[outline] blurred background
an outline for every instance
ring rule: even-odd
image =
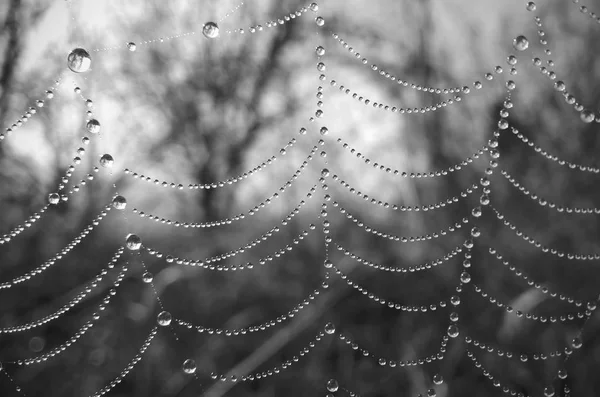
[[[140,235],[145,246],[179,258],[202,259],[226,254],[253,241],[277,226],[281,230],[259,245],[214,265],[256,264],[253,270],[217,272],[126,251],[118,263],[128,263],[129,272],[95,326],[59,356],[25,368],[11,363],[45,353],[69,340],[90,318],[111,287],[117,268],[81,303],[55,321],[29,331],[0,335],[0,363],[14,381],[0,374],[2,396],[33,395],[93,395],[119,375],[137,353],[161,312],[150,286],[141,280],[146,266],[165,307],[175,318],[209,328],[246,328],[276,319],[300,303],[323,283],[325,252],[320,215],[323,191],[306,198],[325,167],[361,193],[393,205],[418,206],[444,202],[480,180],[489,160],[487,154],[463,169],[438,178],[403,178],[373,168],[374,161],[408,174],[447,169],[475,153],[493,137],[506,94],[505,80],[517,82],[509,120],[520,132],[553,155],[578,164],[599,168],[597,123],[586,124],[531,61],[543,53],[533,16],[540,15],[552,54],[553,70],[580,102],[595,111],[599,98],[598,25],[569,0],[537,1],[537,11],[528,13],[525,1],[465,0],[377,1],[329,0],[290,22],[268,29],[266,25],[309,4],[297,1],[249,0],[220,23],[221,38],[209,41],[200,34],[204,21],[218,21],[239,4],[232,1],[85,0],[55,1],[9,0],[0,3],[0,125],[9,127],[65,71],[67,53],[76,46],[90,50],[93,70],[83,74],[68,73],[36,115],[0,144],[0,232],[7,233],[47,203],[86,135],[86,98],[93,100],[93,114],[102,124],[101,134],[93,137],[72,180],[77,182],[98,165],[101,154],[110,153],[116,161],[112,169],[101,168],[92,181],[67,201],[51,207],[36,224],[0,248],[0,283],[35,269],[70,243],[118,192],[128,199],[126,211],[112,211],[81,243],[40,276],[0,293],[0,327],[7,328],[45,317],[62,307],[105,267],[130,232]],[[137,366],[110,394],[116,396],[325,395],[325,382],[332,377],[347,389],[366,396],[425,395],[437,373],[446,381],[435,387],[438,397],[502,394],[472,363],[460,338],[450,340],[444,360],[407,367],[385,367],[336,338],[326,338],[291,367],[265,379],[236,384],[211,379],[211,373],[242,376],[263,372],[295,357],[329,321],[374,355],[392,360],[414,360],[436,354],[449,325],[450,307],[425,313],[401,312],[380,304],[350,287],[333,272],[325,290],[296,316],[263,331],[234,336],[200,333],[179,326],[161,329]],[[336,242],[365,260],[389,267],[411,267],[443,257],[467,238],[474,221],[482,232],[472,252],[471,280],[501,302],[535,315],[558,316],[578,309],[539,291],[543,287],[586,301],[597,299],[600,270],[595,262],[570,260],[542,252],[520,238],[484,207],[482,218],[470,218],[471,209],[478,205],[481,188],[464,200],[434,211],[402,212],[371,204],[329,178],[330,259],[345,275],[377,296],[405,305],[427,305],[449,300],[460,280],[463,253],[423,273],[385,273],[361,264],[336,249]],[[523,232],[551,248],[574,253],[600,253],[598,215],[557,212],[524,196],[499,173],[502,168],[535,194],[565,207],[598,207],[598,174],[570,169],[535,152],[507,129],[499,138],[500,164],[491,178],[492,204]],[[582,322],[543,324],[509,314],[466,286],[458,309],[460,332],[506,351],[530,354],[560,350],[570,344]],[[372,101],[409,108],[430,106],[454,95],[435,95],[400,86],[366,67],[326,32],[336,32],[363,56],[401,79],[428,87],[472,87],[460,102],[435,112],[402,115],[367,106],[318,79],[316,46],[323,45],[327,77]],[[502,384],[529,395],[540,395],[562,366],[560,359],[534,360],[501,357],[470,346],[479,360]],[[596,371],[600,353],[598,315],[587,321],[582,345],[565,364],[570,377],[553,384],[558,390],[566,385],[578,396],[600,395]],[[257,212],[229,225],[210,228],[179,228],[137,216],[132,209],[181,222],[213,222],[250,211],[289,181],[321,137],[326,140],[291,186]],[[331,206],[334,200],[368,227],[396,236],[432,235],[469,216],[470,224],[451,234],[423,242],[399,243],[365,231]],[[240,182],[217,189],[179,190],[132,178],[123,169],[181,185],[217,183],[250,171],[273,156],[278,160]],[[487,252],[491,246],[539,285],[531,286]],[[530,39],[529,51],[515,53],[511,40],[521,33]],[[197,361],[197,380],[180,370],[187,357]],[[317,86],[323,86],[323,116],[315,120]],[[339,138],[371,160],[370,166],[335,141]],[[517,55],[517,74],[509,77],[507,55]],[[290,222],[281,222],[303,200],[307,201]],[[483,77],[498,65],[505,70],[489,81]],[[600,10],[600,1],[588,0],[589,10]],[[275,253],[288,244],[294,248],[278,258]],[[327,21],[321,29],[313,21],[318,14]],[[309,234],[296,245],[291,242],[304,230]],[[259,24],[266,29],[251,34],[247,28]],[[127,41],[138,45],[134,53],[125,48]],[[475,80],[483,82],[482,90],[472,89]],[[330,131],[325,137],[318,133],[323,125]],[[193,30],[198,34],[169,39]],[[243,27],[245,34],[225,34]],[[274,260],[258,265],[269,254]]]

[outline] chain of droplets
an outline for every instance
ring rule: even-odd
[[[167,255],[166,258],[167,263],[176,263],[181,265],[202,267],[207,270],[218,271],[224,271],[249,270],[254,268],[254,264],[250,262],[245,264],[228,266],[217,266],[205,263],[200,260],[196,260],[180,258],[169,255]],[[292,243],[288,244],[283,248],[277,251],[272,255],[267,255],[266,257],[259,259],[258,263],[261,265],[265,265],[266,263],[274,260],[274,258],[278,258],[293,250],[294,246],[299,244],[309,233],[309,232],[305,230],[292,240]],[[148,247],[144,247],[148,252],[150,254],[158,258],[162,258],[164,254]],[[313,230],[317,227],[313,224],[311,224],[309,229]]]
[[[415,206],[391,205],[389,203],[378,200],[367,195],[356,189],[336,175],[333,175],[333,179],[338,182],[352,193],[366,201],[368,201],[372,204],[381,206],[385,208],[390,208],[396,211],[400,211],[404,212],[411,211],[428,211],[442,208],[455,203],[459,203],[460,197],[454,196],[435,204]],[[479,188],[478,182],[474,184],[460,193],[461,198],[466,198],[476,190]]]
[[[546,317],[524,312],[519,310],[514,310],[510,305],[500,302],[498,298],[493,297],[476,284],[472,284],[473,289],[483,297],[488,299],[490,303],[494,304],[498,307],[505,310],[508,313],[515,313],[516,316],[520,318],[524,317],[527,319],[544,323],[555,323],[559,322],[562,323],[574,321],[578,319],[584,319],[587,313],[581,312],[563,314],[558,317],[554,316]],[[583,302],[577,301],[575,306],[581,307]]]
[[[401,237],[381,232],[367,225],[349,212],[344,208],[340,206],[338,202],[334,201],[333,206],[339,209],[340,212],[345,215],[347,219],[351,220],[366,231],[373,234],[393,241],[405,243],[410,242],[421,242],[436,239],[440,237],[456,231],[462,228],[463,224],[469,224],[469,219],[465,217],[461,222],[456,222],[451,226],[438,232],[421,236],[411,236],[407,237],[403,236]]]
[[[157,216],[152,214],[148,214],[135,208],[131,211],[142,218],[147,218],[164,224],[187,228],[207,228],[225,225],[243,219],[247,216],[251,216],[257,213],[260,209],[273,202],[273,199],[279,198],[279,193],[283,193],[301,174],[302,172],[313,158],[314,153],[317,151],[318,147],[314,146],[309,155],[302,165],[297,169],[293,175],[283,186],[279,188],[279,192],[276,192],[256,206],[245,213],[241,213],[235,216],[221,220],[201,223],[187,222],[181,222],[163,218]]]
[[[7,289],[13,287],[13,286],[30,280],[34,277],[42,273],[49,268],[66,255],[82,241],[107,215],[111,209],[111,205],[106,205],[100,214],[95,217],[91,225],[89,225],[72,241],[58,253],[56,254],[37,268],[30,271],[7,282],[0,283],[0,289]]]
[[[467,356],[472,360],[473,364],[477,369],[481,370],[482,374],[487,378],[493,383],[494,387],[499,388],[506,394],[510,394],[511,396],[526,397],[523,393],[516,391],[503,384],[490,373],[477,359],[474,354],[469,350],[467,350]]]
[[[426,87],[409,82],[397,77],[374,64],[369,64],[368,59],[364,57],[358,52],[336,33],[330,32],[333,38],[345,49],[364,65],[369,67],[373,71],[380,75],[405,87],[409,87],[415,90],[438,94],[453,94],[458,93],[469,94],[472,90],[467,86],[451,88]],[[484,85],[479,81],[474,81],[473,86],[477,89],[481,89]]]
[[[553,161],[562,166],[567,166],[571,169],[577,169],[584,172],[592,172],[597,174],[600,173],[600,169],[598,168],[580,165],[563,160],[560,159],[556,156],[550,154],[537,145],[532,141],[521,133],[520,133],[518,129],[511,127],[512,132],[523,142],[534,149],[536,152],[541,154],[549,160]]]
[[[323,331],[320,331],[307,345],[298,352],[298,354],[293,356],[291,360],[288,360],[267,370],[244,376],[239,379],[239,381],[244,382],[252,381],[262,379],[281,373],[281,371],[288,369],[295,363],[299,362],[301,358],[309,354],[316,346],[326,335]],[[213,380],[219,379],[222,381],[238,382],[237,376],[233,375],[228,378],[223,374],[218,374],[214,372],[210,375]]]
[[[315,289],[304,299],[286,313],[273,320],[268,320],[260,324],[236,329],[218,328],[211,328],[193,324],[180,319],[174,318],[175,323],[180,326],[191,330],[192,329],[199,333],[206,333],[210,335],[217,334],[215,335],[236,336],[264,331],[284,322],[296,316],[319,296],[326,287],[327,281],[330,277],[329,273],[325,273],[325,279],[319,287]]]
[[[570,304],[574,304],[579,301],[574,298],[564,294],[560,294],[554,291],[551,291],[548,287],[536,282],[524,273],[521,269],[517,268],[508,261],[500,254],[493,248],[489,248],[489,253],[497,259],[512,272],[517,276],[523,280],[526,281],[529,286],[531,286],[545,294],[553,298],[557,298],[562,301]],[[582,305],[579,303],[578,307]]]
[[[341,84],[338,86],[338,82],[335,80],[330,80],[330,87],[338,87],[339,91],[352,96],[352,98],[357,100],[367,106],[370,105],[375,108],[402,114],[422,114],[435,111],[461,101],[461,97],[457,95],[455,97],[444,100],[435,104],[419,108],[405,108],[393,106],[372,100],[363,96],[358,93],[353,91],[345,85]]]
[[[533,360],[536,361],[543,361],[549,358],[560,357],[564,354],[569,354],[565,352],[571,351],[567,346],[564,351],[558,350],[544,353],[522,354],[512,352],[503,350],[497,347],[491,346],[469,336],[464,337],[466,343],[479,348],[481,350],[488,353],[493,353],[500,357],[504,357],[509,358],[518,357],[521,362],[525,362]]]
[[[423,365],[426,363],[430,363],[439,360],[443,360],[446,349],[449,339],[448,335],[443,335],[439,351],[424,358],[420,358],[415,360],[407,360],[397,361],[378,356],[372,353],[368,350],[362,347],[348,336],[340,332],[336,333],[336,334],[340,340],[344,342],[354,350],[360,352],[363,357],[370,357],[376,360],[380,366],[388,366],[391,368],[395,368],[396,366],[403,367]]]
[[[404,267],[395,267],[387,266],[371,262],[362,258],[336,243],[337,249],[358,262],[374,269],[390,272],[403,273],[412,273],[431,269],[448,261],[454,257],[459,253],[462,252],[462,246],[460,245],[456,247],[449,253],[440,258],[421,264]]]
[[[412,173],[402,172],[396,169],[393,169],[377,162],[374,162],[363,154],[350,146],[339,137],[337,141],[344,149],[348,150],[351,154],[355,154],[357,158],[364,160],[365,164],[374,166],[373,168],[378,169],[387,173],[406,178],[428,178],[444,176],[456,171],[462,170],[470,164],[476,159],[480,158],[484,153],[489,150],[488,145],[485,145],[472,155],[463,160],[458,164],[449,167],[440,171],[432,171],[425,173]]]
[[[51,205],[47,204],[32,215],[22,223],[16,226],[11,230],[3,234],[0,238],[0,245],[7,243],[19,235],[27,229],[33,226],[37,221],[41,219],[42,215],[47,212]],[[72,195],[80,191],[81,187],[87,185],[87,181],[83,178],[78,184],[73,186],[64,197],[63,201],[67,201],[69,195]],[[93,180],[94,176],[88,173],[87,178],[89,180]],[[2,288],[0,285],[0,289]]]
[[[241,247],[235,249],[223,254],[206,259],[200,262],[208,265],[208,264],[217,262],[234,257],[238,254],[245,252],[247,250],[255,247],[261,243],[266,241],[275,234],[281,231],[280,226],[275,226],[263,235]],[[289,215],[282,220],[281,223],[284,226],[288,224],[299,211],[302,206],[307,202],[303,199],[298,206],[291,211]],[[315,186],[306,197],[311,198],[316,190]],[[169,260],[168,256],[166,260]]]
[[[596,22],[600,24],[600,16],[599,16],[594,12],[589,10],[587,6],[583,5],[582,4],[579,8],[580,12],[584,14],[585,15],[587,15]],[[581,3],[580,2],[579,0],[572,0],[572,3],[577,4]]]
[[[410,312],[421,312],[423,313],[431,311],[435,311],[439,308],[443,308],[447,306],[447,301],[440,301],[439,304],[430,304],[429,306],[423,305],[422,306],[416,305],[402,305],[402,304],[390,301],[376,295],[354,281],[353,281],[338,268],[330,263],[326,266],[331,266],[334,270],[347,284],[372,300],[382,305],[396,310]]]
[[[125,43],[127,44],[98,48],[91,51],[98,52],[109,51],[119,49],[127,49],[130,51],[136,51],[138,45],[152,45],[156,43],[163,43],[165,42],[196,35],[197,31],[192,31],[184,33],[176,34],[143,41],[136,43]],[[308,7],[303,7],[295,12],[290,13],[280,18],[266,22],[265,26],[268,28],[273,28],[286,23],[296,18],[301,16],[308,11]],[[261,24],[249,27],[249,33],[255,33],[265,30]],[[225,30],[226,33],[231,34],[231,33],[244,34],[245,30],[242,28],[232,30]],[[229,13],[221,19],[221,22],[228,16],[232,14]],[[201,33],[206,24],[202,24],[200,31]],[[243,3],[236,8],[237,10]]]
[[[546,247],[539,242],[520,231],[517,227],[507,220],[506,220],[504,215],[499,212],[495,207],[491,206],[492,210],[495,212],[498,219],[503,221],[503,224],[511,229],[516,235],[520,237],[524,240],[537,248],[539,248],[545,253],[549,253],[553,255],[561,258],[566,257],[571,260],[573,259],[587,261],[600,259],[600,254],[582,254],[568,253],[551,248]]]
[[[106,308],[109,304],[112,297],[116,295],[119,286],[124,278],[127,271],[127,266],[124,265],[113,286],[109,291],[96,311],[92,314],[92,319],[87,321],[68,341],[54,348],[48,352],[32,358],[17,361],[16,364],[22,366],[28,366],[34,364],[39,364],[47,361],[61,354],[74,344],[90,330],[98,321],[102,312],[104,312]]]
[[[600,214],[600,208],[596,207],[583,208],[577,207],[566,207],[560,206],[541,197],[536,194],[532,193],[527,189],[515,180],[509,173],[504,170],[500,170],[501,174],[516,188],[531,199],[539,204],[540,206],[549,208],[554,209],[560,213],[565,212],[571,214],[571,213],[582,214]]]
[[[0,334],[7,334],[28,331],[46,324],[57,319],[64,314],[68,312],[81,302],[92,292],[115,265],[124,250],[121,246],[106,267],[102,269],[100,273],[94,277],[92,281],[88,282],[87,286],[73,298],[59,309],[53,313],[42,318],[22,325],[3,328],[0,328]]]
[[[102,389],[91,396],[92,397],[100,397],[109,392],[121,382],[127,375],[130,371],[134,369],[137,364],[141,361],[142,356],[151,344],[158,331],[157,326],[154,326],[150,333],[139,350],[139,351],[126,367],[122,370],[120,374],[106,386]]]
[[[13,385],[15,387],[15,391],[21,395],[25,397],[26,397],[26,395],[21,388],[10,375],[2,366],[0,362],[0,374],[4,374]]]
[[[21,126],[29,121],[37,112],[36,108],[41,108],[45,105],[45,101],[42,99],[38,99],[35,104],[35,108],[34,106],[29,107],[27,111],[22,115],[9,127],[7,127],[4,133],[0,133],[0,141],[1,141],[8,137],[18,130]],[[59,85],[64,76],[60,76],[54,83],[45,93],[44,95],[47,100],[51,100],[55,96],[54,91]]]
[[[268,159],[252,169],[238,176],[232,177],[226,180],[207,184],[188,184],[187,188],[191,190],[206,189],[206,190],[219,188],[239,182],[266,168],[269,165],[273,164],[278,158],[274,155]],[[138,179],[168,188],[183,190],[185,185],[166,181],[161,181],[145,175],[137,173],[127,168],[124,169],[124,173],[131,176],[136,179]],[[286,154],[286,149],[291,148],[297,141],[294,137],[279,151],[282,156]]]

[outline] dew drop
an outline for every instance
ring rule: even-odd
[[[460,279],[463,284],[467,284],[471,281],[471,277],[469,273],[467,272],[462,272]]]
[[[72,71],[76,73],[81,73],[86,72],[90,69],[91,63],[91,58],[89,54],[85,49],[81,48],[74,48],[70,53],[67,58],[67,62],[68,68]]]
[[[433,378],[433,383],[437,385],[441,385],[443,382],[443,377],[439,374],[435,374]]]
[[[590,123],[594,121],[595,117],[593,112],[589,110],[586,109],[581,112],[581,120],[585,122],[586,123]]]
[[[544,396],[547,397],[554,397],[555,395],[555,390],[553,386],[549,386],[544,389]]]
[[[575,337],[572,342],[572,345],[574,349],[578,349],[582,347],[582,341],[581,337]]]
[[[215,38],[219,36],[219,28],[217,24],[213,22],[207,22],[203,27],[202,32],[204,36],[211,39]]]
[[[89,133],[96,134],[100,132],[100,125],[99,121],[95,119],[92,119],[87,122],[86,127]]]
[[[127,45],[128,50],[132,52],[135,52],[137,48],[136,44],[133,42],[129,42]]]
[[[562,92],[565,91],[566,87],[564,82],[559,80],[554,83],[554,87],[556,91]]]
[[[324,47],[320,46],[318,46],[315,51],[318,56],[322,56],[325,55],[325,51]]]
[[[473,208],[472,213],[473,217],[478,218],[482,216],[482,210],[480,206],[478,206]]]
[[[157,319],[157,323],[161,326],[165,327],[170,325],[172,320],[172,316],[169,312],[165,311],[163,311],[158,314]]]
[[[449,326],[447,332],[449,337],[454,338],[458,337],[459,333],[459,330],[457,326],[453,324]]]
[[[339,389],[339,385],[336,379],[330,379],[327,383],[327,390],[332,393],[337,391]]]
[[[109,154],[105,154],[103,155],[102,155],[99,162],[102,167],[109,168],[113,166],[114,162],[114,158]]]
[[[325,22],[324,18],[323,18],[319,16],[315,20],[316,24],[321,27],[324,26]]]
[[[53,205],[55,205],[59,203],[60,199],[60,197],[58,193],[50,193],[48,197],[48,202]]]
[[[148,272],[145,272],[142,276],[142,278],[143,282],[148,284],[152,282],[153,280],[153,274]]]
[[[311,11],[316,12],[317,12],[319,8],[317,3],[313,3],[315,2],[311,3],[309,7]]]
[[[118,210],[123,210],[126,208],[127,202],[126,198],[122,196],[118,195],[113,199],[112,204],[113,207]]]
[[[325,330],[326,333],[330,335],[335,333],[335,327],[333,323],[329,322],[325,325],[324,331]]]
[[[567,376],[567,371],[564,369],[560,369],[558,372],[558,376],[559,378],[564,380],[565,379],[566,379],[568,375]]]
[[[528,48],[529,44],[529,43],[528,39],[524,36],[522,35],[518,35],[513,41],[513,46],[516,50],[520,51],[524,51]]]
[[[126,240],[126,245],[128,249],[133,250],[138,250],[141,248],[142,242],[141,238],[138,236],[134,234],[129,234]]]
[[[193,374],[195,373],[197,368],[196,365],[195,361],[192,359],[186,359],[183,364],[182,367],[183,371],[187,374]]]
[[[531,1],[527,3],[526,8],[529,11],[535,11],[537,7],[535,3]]]

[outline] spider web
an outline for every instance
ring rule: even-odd
[[[549,150],[537,144],[555,131],[536,131],[536,139],[526,136],[517,120],[528,109],[519,89],[538,82],[519,78],[528,71],[538,72],[581,127],[600,121],[589,104],[593,101],[561,79],[542,20],[541,5],[523,2],[516,12],[530,19],[538,38],[529,27],[506,39],[506,65],[480,72],[470,83],[437,84],[426,70],[413,80],[395,73],[394,55],[382,54],[380,66],[366,57],[379,47],[355,34],[356,47],[341,33],[343,14],[334,4],[279,5],[276,19],[264,16],[268,9],[241,3],[225,10],[214,4],[204,13],[223,16],[179,33],[96,47],[86,42],[87,33],[102,26],[76,18],[78,2],[67,1],[71,46],[68,60],[62,57],[59,76],[0,136],[12,150],[45,152],[34,145],[37,123],[48,130],[71,124],[81,138],[65,172],[48,183],[47,201],[26,214],[7,203],[1,240],[3,263],[0,293],[7,294],[0,324],[0,377],[5,395],[65,394],[80,385],[79,394],[196,394],[314,392],[338,395],[378,395],[402,388],[402,395],[436,397],[481,392],[518,396],[583,394],[597,386],[587,373],[593,370],[595,312],[598,298],[593,264],[600,259],[597,243],[582,221],[600,215],[586,187],[561,196],[561,202],[550,201],[558,195],[526,170],[538,161],[571,184],[587,184],[599,171],[584,154],[567,161],[576,138]],[[174,82],[190,71],[186,63],[206,69],[208,90],[184,84],[172,90],[136,75],[147,90],[144,98],[94,100],[110,91],[111,57],[127,59],[116,67],[130,68],[145,51],[150,55],[136,71],[165,61],[156,57],[169,44],[187,56],[165,68]],[[447,112],[460,120],[460,108],[503,94],[493,125],[477,135],[455,135],[461,156],[444,157],[435,144],[430,162],[406,119],[417,120],[431,141],[445,141],[440,113]],[[267,64],[297,64],[297,77],[272,89],[271,72],[252,63],[261,59]],[[161,97],[175,98],[184,88],[199,98],[155,116],[143,102],[158,104]],[[104,122],[102,116],[136,104],[124,112],[138,130],[117,138],[119,125]],[[50,242],[33,257],[15,253],[32,242],[36,229]],[[17,156],[3,158],[14,179],[4,188],[18,190],[23,179]],[[45,139],[58,152],[78,139],[54,133]],[[247,73],[256,84],[229,92],[221,87]],[[106,365],[111,375],[81,367],[80,356]],[[600,23],[600,17],[576,0],[571,2],[588,21]],[[191,43],[203,42],[202,57],[189,53]],[[536,219],[553,220],[539,225],[526,219],[533,211],[541,211]],[[548,264],[547,269],[523,264],[523,258]],[[302,119],[291,117],[290,103],[301,108]],[[65,246],[58,229],[69,230],[73,236]],[[357,132],[352,126],[360,117],[369,130]],[[135,149],[124,158],[118,155],[127,144]],[[431,35],[432,16],[421,29]],[[101,259],[107,245],[113,253],[109,260]],[[563,237],[572,230],[578,245]],[[265,40],[270,50],[250,45]],[[432,2],[425,1],[424,13],[432,13]],[[145,134],[163,142],[153,147]],[[511,209],[507,197],[520,197]],[[266,290],[269,299],[251,297]],[[596,140],[580,139],[593,149]],[[298,103],[285,98],[312,98]]]

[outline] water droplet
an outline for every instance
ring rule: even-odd
[[[127,202],[126,198],[122,196],[118,195],[113,199],[112,204],[113,207],[118,210],[123,210],[126,208]]]
[[[324,262],[324,267],[328,269],[332,268],[333,267],[333,263],[328,259],[327,258]]]
[[[330,379],[327,383],[327,390],[332,393],[337,391],[339,388],[339,386],[337,380],[333,379]]]
[[[567,376],[567,371],[564,369],[560,369],[558,372],[558,376],[559,378],[564,380],[565,379],[566,379],[568,375]]]
[[[529,11],[535,11],[537,7],[535,3],[531,1],[527,3],[526,8]]]
[[[163,311],[158,314],[157,318],[157,322],[159,325],[164,327],[170,325],[172,320],[172,316],[169,312],[165,311]]]
[[[443,382],[443,377],[439,374],[435,374],[433,378],[433,383],[437,385],[441,385]]]
[[[148,272],[145,272],[142,276],[142,278],[143,282],[148,284],[152,282],[153,280],[153,274]]]
[[[553,386],[549,386],[544,389],[544,396],[547,397],[551,397],[555,396],[555,390]]]
[[[498,123],[498,127],[503,130],[507,129],[509,126],[509,124],[507,120],[503,118],[501,118]]]
[[[594,121],[595,117],[593,112],[589,110],[586,109],[581,112],[581,119],[586,123],[590,123]]]
[[[317,3],[313,3],[315,2],[311,3],[309,7],[311,11],[316,12],[317,12],[319,8]]]
[[[479,237],[481,234],[480,229],[477,227],[473,227],[471,231],[471,236],[475,238]]]
[[[135,52],[137,48],[136,44],[132,42],[129,42],[127,45],[128,50],[132,52]]]
[[[513,46],[516,50],[520,51],[524,51],[528,48],[529,44],[529,43],[528,39],[524,36],[522,35],[518,35],[513,41]]]
[[[428,397],[436,397],[437,395],[435,389],[431,388],[432,389],[428,389],[427,394]]]
[[[138,236],[134,234],[129,234],[126,240],[126,245],[128,249],[133,250],[138,250],[141,248],[142,242],[141,238]]]
[[[323,56],[325,54],[325,50],[324,47],[320,46],[318,46],[315,51],[318,56]]]
[[[325,332],[330,335],[334,333],[335,333],[335,327],[333,323],[329,322],[325,325]]]
[[[459,328],[455,325],[454,324],[449,326],[447,332],[449,337],[454,338],[458,337],[459,333]]]
[[[317,25],[321,27],[324,26],[325,22],[325,20],[321,17],[320,16],[316,18],[315,17],[315,21]]]
[[[565,84],[564,82],[559,80],[554,83],[554,87],[556,91],[563,92],[566,88]]]
[[[89,70],[91,65],[91,58],[89,54],[85,49],[81,48],[74,48],[70,53],[67,58],[67,62],[68,68],[72,71],[76,73],[81,73],[85,72]]]
[[[48,197],[48,202],[53,205],[55,205],[59,203],[60,199],[60,197],[58,193],[50,193]]]
[[[192,359],[186,359],[183,364],[182,367],[183,371],[187,374],[193,374],[195,373],[197,368],[196,365],[195,361]]]
[[[478,207],[474,207],[472,211],[472,215],[476,218],[478,218],[482,216],[482,210],[480,206],[476,206]]]
[[[213,22],[207,22],[203,27],[203,28],[202,32],[204,36],[211,39],[219,36],[219,28],[217,24]]]
[[[463,284],[466,284],[470,282],[471,281],[471,277],[469,273],[467,272],[462,272],[460,279]]]
[[[106,154],[102,155],[99,162],[102,167],[109,168],[113,166],[114,162],[114,161],[113,157],[109,154]]]
[[[518,60],[517,59],[514,55],[509,55],[507,58],[507,63],[510,65],[516,65]]]
[[[582,341],[581,337],[577,336],[579,337],[575,337],[572,342],[572,345],[574,349],[578,349],[582,347]]]
[[[92,119],[87,122],[86,127],[89,132],[93,134],[96,134],[100,132],[100,125],[99,121],[95,119]]]

